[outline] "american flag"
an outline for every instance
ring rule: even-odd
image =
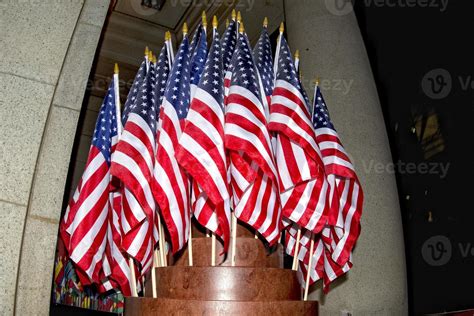
[[[267,27],[264,27],[262,31],[259,39],[254,49],[253,53],[253,57],[260,76],[261,84],[265,96],[267,100],[262,100],[268,104],[266,104],[268,109],[271,102],[271,97],[273,92],[274,82],[273,62],[272,57],[272,53],[270,39],[268,34]]]
[[[140,262],[143,274],[151,267],[154,243],[153,228],[156,207],[151,187],[153,176],[154,160],[156,149],[156,142],[155,138],[157,127],[157,118],[158,108],[153,97],[155,85],[155,67],[151,62],[148,71],[139,88],[135,103],[130,106],[130,111],[119,142],[113,156],[111,174],[121,180],[124,186],[122,213],[122,226],[129,229],[123,237],[122,246],[128,254]],[[136,225],[131,225],[129,219],[135,218],[137,213],[144,213],[145,218]]]
[[[197,199],[193,207],[194,216],[201,224],[221,238],[224,242],[224,250],[227,250],[230,237],[230,206],[227,179],[227,167],[224,143],[224,110],[223,105],[224,93],[223,89],[222,60],[221,48],[218,33],[214,29],[213,40],[207,61],[188,114],[183,132],[180,138],[176,156],[179,163],[193,178],[198,185]]]
[[[192,42],[197,42],[194,46],[191,43],[191,47],[194,47],[191,53],[191,68],[190,72],[191,96],[191,100],[194,96],[198,84],[206,62],[208,50],[207,45],[207,39],[206,28],[201,24],[198,28]]]
[[[335,262],[342,266],[349,261],[351,252],[358,238],[360,231],[360,218],[362,213],[363,199],[363,193],[359,181],[352,164],[348,156],[330,119],[326,104],[321,93],[318,85],[315,92],[313,114],[313,122],[316,134],[316,139],[322,154],[327,176],[331,189],[331,213],[329,219],[330,226],[334,227],[334,234],[338,240],[337,244],[333,250],[332,257]]]
[[[157,162],[155,173],[156,186],[154,193],[156,200],[159,205],[170,236],[173,252],[179,251],[185,244],[189,236],[190,222],[189,199],[189,180],[187,174],[179,165],[175,157],[175,153],[184,125],[184,120],[189,112],[190,94],[190,62],[188,34],[185,34],[173,64],[165,92],[160,115],[161,124],[158,139]]]
[[[134,79],[132,86],[129,91],[124,107],[124,109],[122,115],[122,124],[125,125],[129,114],[131,110],[133,105],[137,102],[137,98],[138,92],[142,83],[145,78],[147,70],[147,60],[144,58]]]
[[[241,220],[255,228],[268,242],[273,243],[278,239],[280,231],[280,211],[278,195],[278,184],[277,173],[274,160],[270,134],[267,128],[267,118],[263,104],[258,79],[258,72],[255,66],[246,34],[239,33],[238,44],[232,60],[232,74],[228,97],[226,101],[225,136],[225,146],[231,153],[232,166],[231,164],[232,184],[234,193],[235,215]],[[242,192],[242,196],[238,197],[234,192]]]
[[[71,259],[94,282],[99,283],[101,278],[107,238],[108,219],[111,212],[111,204],[109,203],[111,154],[117,141],[117,123],[114,79],[112,80],[100,110],[96,124],[87,162],[84,172],[73,197],[69,207],[64,216],[62,224],[64,241]]]
[[[277,133],[276,150],[276,158],[279,174],[283,212],[284,217],[305,228],[317,232],[321,231],[327,220],[327,205],[326,201],[328,184],[325,175],[321,154],[316,142],[316,138],[308,110],[307,102],[303,88],[299,80],[287,42],[282,35],[275,85],[272,98],[270,122],[269,127],[273,132]]]
[[[303,231],[300,241],[300,245],[298,253],[299,267],[297,274],[300,284],[304,288],[306,284],[306,279],[308,270],[310,274],[309,285],[310,285],[323,278],[323,289],[326,294],[329,290],[329,286],[332,281],[346,273],[352,268],[352,264],[351,260],[342,266],[338,265],[331,257],[332,249],[334,249],[336,241],[334,240],[330,229],[325,228],[322,233],[312,236],[315,241],[313,251],[313,256],[310,270],[308,269],[310,253],[310,244],[311,232],[307,230]],[[286,241],[286,252],[291,255],[294,255],[297,227],[298,226],[294,225],[287,229],[288,233]]]

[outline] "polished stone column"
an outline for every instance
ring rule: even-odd
[[[15,1],[7,0],[0,4],[1,47],[0,74],[0,178],[0,315],[48,315],[59,219],[67,173],[78,120],[87,81],[108,7],[109,1],[96,0]]]
[[[341,311],[347,310],[355,315],[407,315],[407,295],[405,257],[401,217],[396,184],[394,175],[373,166],[391,164],[392,159],[385,125],[380,104],[366,51],[355,16],[349,1],[323,0],[301,0],[295,1],[285,0],[288,38],[292,50],[301,50],[301,69],[308,94],[313,94],[314,84],[310,84],[313,78],[320,77],[322,89],[333,121],[347,150],[351,155],[365,193],[365,200],[362,218],[362,232],[353,256],[354,267],[347,276],[336,282],[327,296],[321,295],[320,286],[311,294],[310,298],[320,300],[322,314],[339,315]]]

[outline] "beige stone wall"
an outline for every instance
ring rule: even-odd
[[[0,315],[48,315],[54,258],[60,213],[68,167],[78,119],[86,84],[107,10],[109,0],[65,0],[23,1],[7,0],[0,4],[1,17],[0,21],[2,56],[0,60],[0,76],[2,84],[0,88],[0,184]]]
[[[352,312],[352,315],[407,315],[407,296],[405,258],[403,234],[397,189],[394,174],[380,173],[364,169],[373,162],[386,164],[392,162],[388,139],[381,108],[367,54],[354,13],[349,6],[351,1],[321,0],[285,0],[289,44],[293,50],[297,49],[301,50],[301,68],[307,90],[313,92],[311,78],[320,77],[323,91],[332,119],[347,150],[351,155],[365,193],[365,200],[362,218],[362,232],[353,256],[354,267],[347,276],[334,284],[330,293],[326,297],[320,293],[321,283],[317,284],[311,298],[320,300],[322,315],[338,315],[345,310]]]

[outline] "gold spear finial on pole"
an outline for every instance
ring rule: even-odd
[[[237,10],[233,9],[231,15],[232,19],[235,20],[236,18],[236,11]]]
[[[207,26],[207,17],[205,11],[203,11],[202,14],[202,24],[205,29]]]
[[[295,56],[294,54],[295,59],[300,59],[300,53],[298,49],[295,51]]]
[[[166,31],[165,34],[165,41],[169,41],[171,37],[171,33],[168,31]]]
[[[149,52],[149,49],[147,45],[145,48],[145,50],[144,55],[147,56],[148,56]]]
[[[316,86],[319,86],[320,80],[319,76],[318,78],[317,76],[314,80]]]
[[[237,22],[241,22],[242,20],[242,16],[240,11],[238,11],[237,14]]]
[[[212,22],[213,28],[217,28],[218,26],[218,20],[216,16],[214,14]]]
[[[269,18],[265,17],[263,23],[263,27],[267,28],[268,26],[268,19]]]
[[[119,67],[117,63],[115,63],[114,68],[114,74],[119,74]]]
[[[279,30],[279,31],[282,35],[284,32],[285,26],[284,28],[284,24],[285,23],[281,22]]]
[[[240,23],[239,29],[239,33],[244,33],[245,32],[244,23]]]
[[[188,27],[186,22],[184,22],[182,30],[183,32],[183,36],[187,34],[188,32]]]

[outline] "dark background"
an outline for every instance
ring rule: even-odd
[[[394,162],[415,163],[418,167],[426,164],[428,170],[409,171],[406,167],[396,174],[404,226],[407,264],[410,314],[421,314],[474,308],[474,216],[473,207],[470,203],[473,195],[472,181],[474,174],[471,162],[473,158],[473,129],[471,121],[474,110],[474,47],[474,5],[473,1],[450,0],[442,13],[441,1],[403,0],[387,0],[378,5],[379,1],[357,0],[354,4],[356,14],[369,56],[387,126]],[[448,167],[448,172],[443,179],[439,166]],[[406,3],[415,3],[415,7],[407,7]],[[426,2],[429,7],[420,7]]]

